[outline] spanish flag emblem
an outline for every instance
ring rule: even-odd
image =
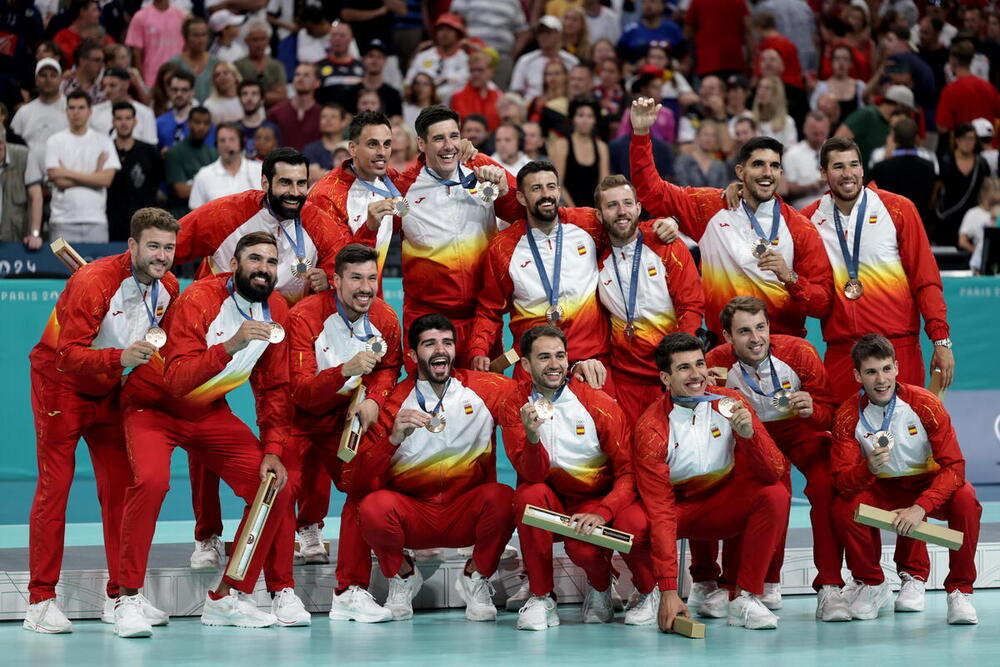
[[[870,224],[875,224],[877,221],[877,216],[873,215],[868,217],[868,223]]]
[[[158,319],[162,317],[165,311],[165,306],[161,304],[156,306],[155,313],[155,317]]]
[[[721,432],[718,427],[713,426],[711,431],[713,438],[717,438],[721,436]]]
[[[781,386],[786,390],[791,391],[792,387],[790,381],[785,381],[781,382]]]
[[[578,423],[576,426],[576,434],[580,436],[585,435],[585,427],[583,423]]]
[[[908,434],[912,436],[916,436],[918,432],[915,424],[909,424],[908,427]]]
[[[654,277],[658,274],[657,269],[655,266],[650,266],[647,268],[647,272],[650,277]]]
[[[464,410],[465,414],[469,415],[473,414],[473,408],[471,404],[467,402],[464,405]]]
[[[577,251],[580,256],[586,255],[587,251],[586,247],[582,244],[577,245]]]

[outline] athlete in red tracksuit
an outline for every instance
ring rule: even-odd
[[[805,336],[805,316],[825,317],[830,309],[832,282],[830,264],[814,225],[775,195],[781,173],[779,143],[767,137],[755,137],[741,148],[737,174],[743,183],[741,208],[727,209],[720,190],[711,188],[682,188],[660,179],[654,164],[648,129],[656,119],[656,102],[645,97],[633,103],[631,120],[634,132],[631,143],[632,178],[640,200],[647,211],[656,216],[677,216],[680,230],[698,242],[701,253],[702,282],[706,301],[705,314],[706,326],[722,338],[717,315],[732,297],[745,295],[758,297],[767,304],[772,330],[777,333]],[[758,260],[752,252],[761,238],[770,249]]]
[[[649,519],[634,526],[619,521],[617,528],[634,534],[637,542],[651,540],[653,568],[661,594],[658,620],[661,630],[669,631],[677,613],[688,613],[677,595],[677,539],[718,540],[744,535],[753,536],[753,547],[741,553],[735,584],[737,594],[729,604],[729,623],[753,629],[775,628],[778,620],[760,601],[765,575],[787,521],[790,496],[781,479],[786,471],[785,459],[745,399],[737,391],[708,385],[708,375],[700,341],[692,335],[676,331],[663,339],[655,354],[669,392],[652,403],[636,425],[633,455],[638,489]],[[725,397],[736,399],[733,415],[727,419],[719,411]]]
[[[850,607],[854,619],[873,619],[892,594],[880,564],[881,544],[878,529],[854,522],[854,512],[861,503],[896,512],[895,527],[902,536],[927,516],[948,521],[949,527],[965,534],[960,549],[949,552],[949,573],[943,584],[948,594],[948,623],[973,624],[979,621],[970,600],[976,576],[975,560],[982,509],[972,485],[965,479],[965,463],[950,417],[939,399],[924,388],[897,382],[899,371],[890,341],[878,334],[863,335],[852,350],[857,379],[863,388],[860,396],[844,402],[836,412],[833,431],[832,474],[839,496],[834,504],[834,521],[845,545],[848,568],[861,585]],[[898,570],[903,581],[918,576],[925,580],[928,573]],[[923,608],[922,587],[919,608]]]
[[[392,308],[376,295],[378,287],[378,252],[369,247],[351,243],[338,254],[334,290],[305,298],[290,311],[289,320],[292,398],[295,408],[289,447],[298,451],[312,449],[338,489],[348,494],[341,516],[336,572],[337,582],[333,603],[337,619],[366,621],[389,620],[392,614],[374,604],[367,595],[372,565],[369,546],[362,540],[357,507],[365,489],[353,489],[350,472],[352,465],[343,463],[337,455],[349,403],[359,387],[366,397],[357,410],[364,429],[374,423],[397,380],[402,364],[399,320]],[[368,350],[366,346],[382,341],[382,355]]]
[[[285,300],[273,290],[278,268],[277,244],[271,235],[258,231],[239,240],[232,263],[233,275],[212,276],[193,283],[178,300],[163,323],[169,337],[161,358],[131,374],[123,395],[125,433],[134,479],[126,494],[120,578],[123,594],[134,595],[144,582],[148,555],[159,510],[169,485],[171,453],[179,445],[206,467],[221,477],[249,504],[237,534],[237,542],[245,529],[248,509],[267,470],[273,470],[284,487],[286,472],[280,460],[287,439],[291,409],[289,393],[287,343],[275,337],[273,321],[283,326],[288,315]],[[292,580],[267,583],[274,596],[274,615],[260,612],[249,597],[275,538],[291,540],[290,530],[283,533],[281,520],[268,520],[257,540],[257,547],[242,582],[226,578],[206,599],[202,620],[204,624],[261,627],[280,622],[286,625],[308,624],[309,616],[295,594]],[[224,396],[249,378],[255,394],[260,440],[231,411]],[[121,598],[116,608],[116,632],[121,636],[150,636],[149,628],[130,615]],[[291,495],[283,488],[276,494],[271,512],[277,519],[285,516]]]
[[[377,423],[368,430],[361,443],[352,474],[354,488],[366,489],[377,482],[379,489],[368,493],[360,503],[361,535],[376,554],[383,574],[391,581],[386,605],[397,621],[412,617],[412,601],[423,579],[411,560],[404,557],[403,547],[417,549],[474,545],[472,557],[454,584],[467,605],[466,618],[478,621],[496,620],[496,610],[491,601],[488,579],[494,572],[514,527],[511,504],[514,490],[496,482],[495,426],[500,410],[500,402],[514,381],[497,374],[455,369],[455,331],[450,321],[442,315],[425,315],[413,322],[408,332],[409,353],[418,371],[396,386],[384,404]]]
[[[541,325],[526,331],[521,338],[522,364],[532,380],[518,382],[503,400],[502,419],[504,447],[519,479],[514,498],[515,517],[532,598],[527,601],[518,618],[518,629],[543,630],[560,622],[555,609],[552,552],[555,535],[549,531],[529,526],[521,521],[527,504],[571,515],[584,533],[606,525],[617,526],[619,518],[631,513],[643,514],[637,500],[631,458],[631,430],[624,414],[613,398],[578,379],[567,381],[568,366],[565,334],[555,326]],[[611,550],[579,540],[565,539],[565,550],[570,559],[585,571],[590,586],[582,610],[583,622],[610,622],[614,616],[611,601]],[[650,597],[655,587],[647,545],[625,555],[637,593],[626,614],[627,624],[644,624],[654,622],[656,596]]]
[[[170,272],[178,227],[176,220],[160,209],[140,209],[133,218],[128,252],[89,263],[69,278],[39,341],[30,354],[32,401],[37,437],[38,481],[29,521],[29,608],[25,623],[26,628],[45,633],[70,632],[72,627],[55,603],[64,544],[66,506],[74,473],[75,451],[82,436],[90,449],[101,509],[109,576],[106,607],[112,607],[119,592],[118,570],[122,513],[126,482],[132,477],[123,435],[119,403],[122,374],[125,370],[148,363],[156,348],[144,339],[148,329],[159,321],[180,290],[176,279]],[[147,604],[151,614],[161,624],[167,617]]]

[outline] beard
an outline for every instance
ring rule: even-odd
[[[442,354],[437,354],[427,359],[418,358],[419,377],[438,384],[445,382],[451,375],[454,359]],[[441,370],[437,370],[431,366],[431,362],[442,361],[448,361],[445,369]]]
[[[274,213],[282,219],[293,219],[299,216],[302,207],[307,199],[304,195],[295,196],[287,195],[277,196],[269,189],[267,193],[267,197],[270,208]]]
[[[235,286],[237,290],[243,297],[252,302],[264,302],[272,293],[276,282],[276,278],[265,272],[245,273],[241,270],[237,270],[234,276]],[[267,284],[265,287],[252,282],[254,278],[261,278],[265,280]]]
[[[543,197],[535,202],[532,211],[534,217],[541,221],[548,222],[555,220],[558,214],[558,201],[551,197]],[[552,203],[553,207],[550,213],[541,209],[542,204]]]
[[[616,241],[625,242],[629,241],[636,232],[638,225],[638,219],[637,217],[630,220],[630,223],[628,227],[624,232],[619,230],[617,226],[618,220],[614,220],[611,224],[605,225],[606,232],[611,239]]]

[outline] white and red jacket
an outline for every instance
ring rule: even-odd
[[[928,514],[942,507],[965,482],[965,461],[949,416],[942,403],[933,393],[917,386],[896,383],[896,402],[888,429],[895,439],[888,465],[876,475],[869,470],[867,458],[873,450],[872,435],[860,422],[858,397],[854,397],[843,403],[837,411],[834,420],[831,466],[835,487],[842,496],[850,497],[865,490],[873,483],[897,485],[908,490],[922,490],[916,501]],[[877,431],[881,426],[886,408],[871,403],[865,395],[861,401],[867,422]]]
[[[216,410],[228,409],[225,396],[249,379],[256,401],[257,422],[265,453],[280,454],[287,438],[292,409],[289,393],[287,338],[277,345],[255,340],[232,356],[227,353],[222,344],[234,336],[245,320],[239,309],[256,320],[264,320],[263,304],[248,301],[236,292],[231,295],[227,285],[231,274],[221,274],[198,280],[188,287],[169,311],[162,324],[168,335],[168,342],[149,363],[139,367],[130,375],[123,392],[123,405],[130,407],[160,410],[189,421],[196,421]],[[268,299],[271,320],[286,327],[288,308],[283,298],[275,290]]]
[[[54,382],[86,396],[98,397],[105,396],[120,387],[124,369],[121,364],[121,352],[132,344],[143,339],[151,324],[149,318],[150,310],[158,323],[179,292],[179,285],[173,274],[168,272],[160,282],[156,304],[152,303],[152,285],[141,285],[133,278],[131,252],[127,252],[91,262],[78,270],[68,280],[49,318],[41,338],[29,355],[32,369]]]
[[[941,277],[921,220],[912,202],[906,198],[868,185],[858,275],[865,289],[860,299],[852,300],[843,295],[843,287],[849,278],[833,215],[833,200],[829,192],[801,212],[809,218],[822,238],[834,275],[832,310],[822,322],[824,340],[829,343],[851,344],[864,334],[876,331],[890,338],[918,335],[920,327],[920,315],[924,317],[924,327],[930,340],[947,338],[949,334]],[[840,217],[848,248],[852,253],[858,214],[863,197],[859,196],[849,217]]]
[[[555,417],[540,426],[538,444],[528,441],[520,415],[521,406],[532,400],[532,381],[519,382],[505,397],[501,417],[503,444],[520,482],[547,483],[568,506],[575,506],[586,500],[600,498],[601,502],[594,511],[608,522],[612,521],[617,513],[633,503],[637,497],[631,457],[631,429],[624,414],[613,398],[581,381],[572,378],[554,402]]]
[[[598,293],[601,302],[610,315],[611,329],[611,365],[616,371],[658,382],[659,374],[654,358],[654,350],[664,336],[675,331],[682,331],[693,334],[701,326],[705,307],[704,294],[696,265],[686,245],[679,239],[665,245],[655,234],[645,231],[640,252],[635,311],[633,315],[634,337],[630,338],[625,333],[627,322],[627,300],[630,289],[632,266],[637,246],[637,239],[622,247],[607,247],[598,263]],[[616,274],[612,257],[614,251],[619,270]]]
[[[279,221],[264,204],[265,193],[258,190],[249,190],[244,192],[216,199],[192,211],[180,220],[181,229],[176,242],[175,265],[203,257],[207,258],[199,268],[198,277],[228,272],[238,240],[251,232],[268,232],[277,239],[279,257],[278,278],[275,290],[285,298],[290,306],[310,292],[306,281],[292,276],[291,272],[296,253],[294,245],[288,240],[297,241],[294,219]],[[305,257],[313,267],[323,268],[332,280],[336,253],[353,239],[351,233],[312,203],[303,204],[301,216]],[[363,231],[359,243],[368,240]]]
[[[735,296],[755,296],[767,303],[772,332],[805,336],[805,316],[822,318],[828,314],[833,286],[830,264],[816,230],[805,217],[779,198],[780,214],[777,243],[772,246],[798,275],[798,281],[786,285],[780,282],[773,272],[759,269],[751,252],[752,244],[758,237],[743,207],[733,210],[727,209],[720,190],[712,188],[682,188],[661,180],[655,169],[649,135],[632,135],[630,153],[634,184],[643,207],[654,216],[672,215],[677,217],[681,231],[698,242],[701,253],[702,280],[706,298],[705,318],[707,327],[722,337],[719,314],[727,302]],[[772,225],[774,200],[762,203],[754,213],[762,230],[769,231]]]
[[[672,402],[669,394],[663,394],[643,414],[636,425],[633,455],[638,491],[650,518],[653,568],[660,590],[676,590],[678,572],[676,545],[678,519],[677,502],[712,494],[740,470],[766,484],[776,483],[785,474],[787,462],[758,418],[753,416],[754,436],[744,439],[733,431],[728,420],[717,411],[718,400],[695,404],[694,409]],[[750,407],[739,393],[731,389],[709,386],[706,391],[714,394],[737,397]]]

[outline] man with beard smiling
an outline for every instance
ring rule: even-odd
[[[119,594],[118,573],[125,484],[131,475],[122,429],[119,399],[123,371],[150,363],[158,348],[147,339],[179,292],[177,280],[168,270],[172,263],[178,227],[176,220],[162,209],[144,208],[133,214],[127,252],[88,263],[71,276],[59,299],[40,340],[30,353],[33,412],[37,429],[38,484],[29,520],[29,606],[23,627],[41,633],[71,633],[72,625],[57,606],[55,594],[62,559],[66,509],[74,470],[75,451],[80,438],[84,438],[91,453],[104,526],[104,541],[109,574],[103,620],[113,623],[115,599]],[[168,616],[140,596],[136,609],[156,625],[166,624]]]
[[[612,397],[578,379],[567,380],[568,365],[565,334],[553,325],[540,325],[526,331],[520,340],[521,364],[531,379],[520,382],[506,395],[502,411],[503,443],[520,482],[514,496],[514,511],[531,594],[518,617],[517,629],[544,630],[560,623],[552,593],[554,588],[552,558],[553,532],[525,525],[521,519],[527,504],[571,515],[579,534],[588,534],[602,526],[628,521],[628,514],[638,515],[631,523],[644,520],[642,507],[638,505],[631,456],[631,431],[625,415]],[[589,586],[581,611],[583,623],[607,623],[613,621],[611,550],[578,540],[565,539],[566,555],[586,573]],[[656,618],[657,595],[647,545],[622,555],[629,567],[636,590],[626,610],[625,623],[632,625],[652,624]]]
[[[330,619],[375,622],[391,620],[391,613],[376,603],[368,592],[371,570],[370,547],[362,540],[358,518],[359,490],[354,488],[337,451],[345,422],[357,414],[364,431],[376,421],[380,410],[395,385],[402,365],[401,334],[397,313],[376,295],[378,288],[378,253],[372,248],[358,244],[348,244],[336,255],[335,289],[303,299],[290,311],[289,322],[292,400],[296,407],[289,447],[305,460],[303,478],[310,467],[324,467],[339,489],[348,494],[341,516],[335,588]],[[321,536],[308,543],[303,533],[303,553],[309,545],[323,552]],[[365,397],[354,410],[348,411],[354,393],[360,389]],[[320,521],[329,509],[329,492],[325,494]],[[299,532],[320,531],[319,525],[307,525]],[[293,490],[302,504],[309,500]],[[297,482],[290,474],[290,485]]]
[[[737,158],[736,175],[743,184],[742,207],[730,211],[716,188],[681,188],[661,179],[656,171],[650,146],[649,131],[661,106],[649,98],[640,98],[631,105],[631,120],[634,133],[631,142],[632,177],[640,200],[652,215],[676,215],[682,232],[698,242],[701,251],[707,327],[721,339],[718,316],[724,305],[735,296],[745,295],[758,297],[767,304],[774,332],[805,336],[805,316],[825,317],[830,309],[832,282],[830,265],[818,234],[805,218],[775,195],[781,173],[782,144],[768,137],[753,138],[741,147]]]
[[[280,265],[276,238],[265,232],[255,232],[240,238],[230,262],[231,274],[211,276],[195,282],[179,297],[162,324],[168,340],[153,362],[132,373],[123,393],[125,432],[134,481],[126,492],[120,575],[122,594],[115,607],[115,632],[122,637],[149,637],[152,630],[140,607],[148,555],[160,507],[169,485],[171,455],[177,445],[225,481],[247,504],[235,541],[252,528],[245,521],[261,480],[271,471],[277,475],[277,490],[271,511],[278,518],[287,516],[290,495],[284,487],[288,476],[281,460],[291,417],[287,346],[283,334],[288,310],[285,300],[274,290]],[[287,522],[272,520],[265,523],[243,581],[223,577],[216,589],[207,593],[201,623],[242,627],[266,627],[274,624],[309,625],[310,617],[288,581],[280,589],[269,581],[273,614],[260,611],[250,596],[274,540],[292,540],[291,531],[281,531]],[[260,440],[228,407],[226,395],[250,379],[255,398]]]
[[[403,549],[475,546],[462,576],[456,577],[455,588],[466,604],[466,618],[473,621],[495,621],[497,613],[491,598],[489,579],[495,571],[514,526],[512,507],[513,489],[496,481],[496,456],[494,434],[503,396],[509,391],[514,381],[501,375],[454,368],[456,349],[454,325],[443,315],[429,314],[412,321],[407,334],[409,355],[417,370],[396,386],[383,404],[378,421],[364,434],[351,478],[355,489],[370,489],[375,482],[379,488],[365,496],[360,505],[361,534],[378,558],[380,568],[390,584],[386,605],[395,621],[412,618],[412,601],[422,585],[422,574]]]

